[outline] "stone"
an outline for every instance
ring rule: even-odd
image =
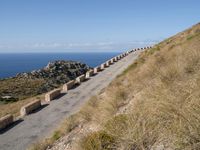
[[[92,76],[94,75],[94,70],[89,70],[91,71],[87,71],[86,74],[86,79],[88,79]]]
[[[61,93],[61,90],[59,89],[55,89],[45,94],[45,101],[48,102],[53,100],[58,97]]]
[[[12,124],[14,122],[14,118],[13,115],[7,114],[9,115],[3,116],[5,117],[0,118],[0,130],[1,130]]]
[[[21,116],[25,116],[25,115],[29,114],[35,110],[41,107],[41,100],[36,100],[32,102],[31,102],[24,106],[20,109],[20,114]]]
[[[63,91],[67,92],[69,90],[73,88],[75,84],[75,80],[72,80],[63,85]]]
[[[79,84],[85,80],[85,75],[82,75],[76,78],[76,83]]]

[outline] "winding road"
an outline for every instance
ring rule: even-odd
[[[109,83],[125,70],[128,66],[134,62],[140,52],[138,51],[130,54],[112,65],[96,75],[92,77],[87,81],[84,82],[79,86],[67,92],[68,93],[59,98],[50,102],[49,105],[47,105],[40,110],[25,117],[22,121],[17,123],[5,131],[0,134],[0,150],[25,150],[28,146],[32,144],[38,140],[43,139],[51,135],[53,131],[57,128],[64,118],[73,114],[80,110],[80,107],[88,100],[93,96],[98,94],[103,88],[107,87]]]

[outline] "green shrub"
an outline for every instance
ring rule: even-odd
[[[59,131],[55,131],[52,137],[53,140],[58,140],[61,136],[61,132]]]
[[[82,146],[84,150],[112,150],[116,149],[116,142],[115,138],[104,131],[97,131],[99,132],[94,132],[90,134],[86,137],[85,138],[82,143]]]

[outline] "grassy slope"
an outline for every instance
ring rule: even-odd
[[[71,132],[76,126],[82,122],[89,124],[98,125],[98,130],[87,134],[77,143],[80,149],[90,150],[113,149],[141,150],[148,149],[154,149],[160,147],[175,149],[199,149],[200,145],[200,58],[200,23],[181,33],[158,44],[148,51],[144,52],[137,61],[132,65],[99,95],[91,99],[81,110],[81,111],[67,120],[51,139],[55,139],[64,134]],[[46,147],[37,145],[36,149],[41,149]]]
[[[6,115],[7,114],[11,114],[15,116],[13,117],[16,117],[20,115],[20,108],[25,105],[33,101],[34,100],[38,99],[43,100],[45,99],[44,94],[42,94],[32,97],[21,100],[16,102],[5,104],[0,104],[0,117],[2,117]]]

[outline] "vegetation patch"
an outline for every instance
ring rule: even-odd
[[[158,149],[161,147],[164,149],[189,150],[198,150],[200,146],[200,90],[200,51],[200,38],[199,34],[200,28],[200,24],[199,24],[160,43],[150,50],[141,54],[139,59],[114,81],[109,86],[102,94],[95,97],[95,100],[88,103],[82,108],[86,113],[89,119],[83,120],[89,124],[92,123],[100,126],[98,131],[94,131],[82,138],[81,142],[77,142],[76,144],[81,145],[82,149],[92,150],[111,149],[143,150]],[[126,111],[119,111],[121,106],[126,101],[130,101],[125,110]],[[79,120],[83,119],[85,115],[80,115]],[[189,40],[186,38],[191,36],[194,36]]]
[[[97,131],[99,132],[95,132],[90,134],[86,136],[82,143],[82,146],[84,150],[112,150],[116,149],[116,143],[115,138],[104,131]]]

